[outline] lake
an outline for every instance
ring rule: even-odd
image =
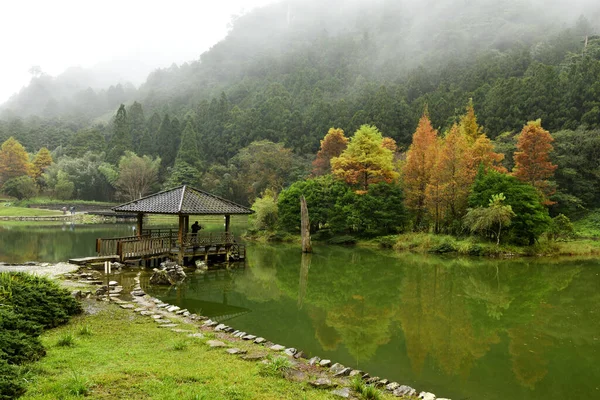
[[[452,399],[549,399],[600,398],[600,260],[544,259],[496,260],[415,255],[357,248],[315,246],[314,255],[302,256],[297,245],[248,245],[246,262],[234,268],[201,274],[190,272],[188,281],[177,287],[153,287],[148,284],[149,272],[142,274],[142,285],[147,292],[165,301],[223,322],[233,327],[324,358]],[[118,236],[130,231],[132,226],[100,225],[80,227],[26,228],[0,229],[0,261],[40,260],[53,261],[92,254],[95,236]],[[134,272],[127,272],[121,278],[124,284],[130,283]]]

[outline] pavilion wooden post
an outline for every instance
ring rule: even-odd
[[[137,214],[137,218],[136,233],[138,237],[141,237],[142,235],[143,223],[143,218],[144,214],[143,213],[139,213]]]
[[[307,206],[306,201],[304,196],[301,196],[300,200],[301,206],[301,225],[302,247],[302,253],[312,253],[312,248],[310,236],[310,231],[309,218]]]
[[[230,222],[231,216],[229,215],[225,215],[225,232],[229,233],[230,231]]]
[[[179,222],[178,235],[179,245],[178,264],[181,265],[183,264],[184,254],[185,249],[184,246],[184,240],[185,220],[185,216],[184,216],[180,214],[179,217]]]

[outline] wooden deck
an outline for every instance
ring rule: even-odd
[[[113,255],[115,256],[108,256],[88,257],[69,259],[68,263],[78,265],[84,265],[92,263],[102,263],[106,261],[109,261],[114,262],[119,260],[119,256]]]
[[[185,262],[190,262],[197,259],[201,259],[207,262],[217,259],[232,260],[240,260],[245,258],[245,246],[237,241],[235,237],[229,232],[192,234],[185,234],[181,243],[175,230],[143,230],[141,236],[133,236],[113,238],[99,238],[96,242],[97,257],[88,257],[91,261],[86,262],[98,262],[104,258],[125,263],[139,263],[149,265],[153,260],[174,259],[181,259]],[[74,259],[74,264],[85,259]]]

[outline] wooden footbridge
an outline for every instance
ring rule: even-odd
[[[214,259],[235,260],[245,259],[245,246],[238,241],[230,231],[230,216],[254,213],[251,209],[203,191],[185,186],[182,186],[145,197],[113,208],[116,213],[137,214],[137,236],[110,238],[98,238],[96,242],[97,256],[68,260],[75,264],[83,264],[109,260],[127,263],[140,263],[149,264],[156,260],[175,259],[181,264],[197,259],[202,259],[207,262]],[[225,220],[225,232],[202,232],[190,233],[189,226],[190,215],[223,215]],[[143,229],[144,214],[178,215],[179,225],[178,230],[166,229]]]

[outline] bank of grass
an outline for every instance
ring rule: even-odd
[[[600,240],[575,238],[567,241],[554,241],[548,240],[544,237],[540,238],[538,243],[532,246],[519,246],[507,244],[500,245],[474,237],[459,238],[448,235],[437,235],[429,233],[405,233],[405,234],[386,236],[367,241],[362,241],[358,244],[365,246],[377,246],[385,248],[392,248],[400,252],[451,254],[474,256],[499,257],[530,256],[587,256],[600,254]]]
[[[46,357],[34,365],[27,392],[23,399],[69,399],[83,395],[96,399],[276,399],[335,399],[333,395],[327,391],[315,389],[304,383],[290,381],[279,376],[264,375],[261,362],[245,361],[236,356],[227,354],[223,349],[210,349],[202,339],[187,337],[185,333],[178,333],[159,327],[150,319],[102,302],[90,301],[84,306],[91,312],[73,319],[68,325],[45,333],[41,338],[48,351]],[[66,335],[74,336],[73,346],[59,346]],[[235,347],[253,349],[257,352],[257,347],[243,342]],[[198,330],[197,328],[180,324],[177,328]],[[83,326],[88,333],[81,334]]]
[[[20,217],[24,216],[28,217],[33,216],[50,216],[61,215],[63,212],[58,211],[29,208],[17,206],[8,206],[0,204],[0,216],[9,216]]]
[[[87,205],[96,206],[100,206],[109,208],[117,205],[120,203],[106,202],[95,201],[85,200],[64,200],[54,199],[47,197],[36,197],[30,199],[15,201],[14,204],[22,207],[26,207],[30,205],[44,205],[67,206],[72,206],[70,205],[79,206]]]
[[[573,226],[578,237],[593,239],[594,238],[600,238],[600,209],[596,209],[589,212],[573,222]]]

